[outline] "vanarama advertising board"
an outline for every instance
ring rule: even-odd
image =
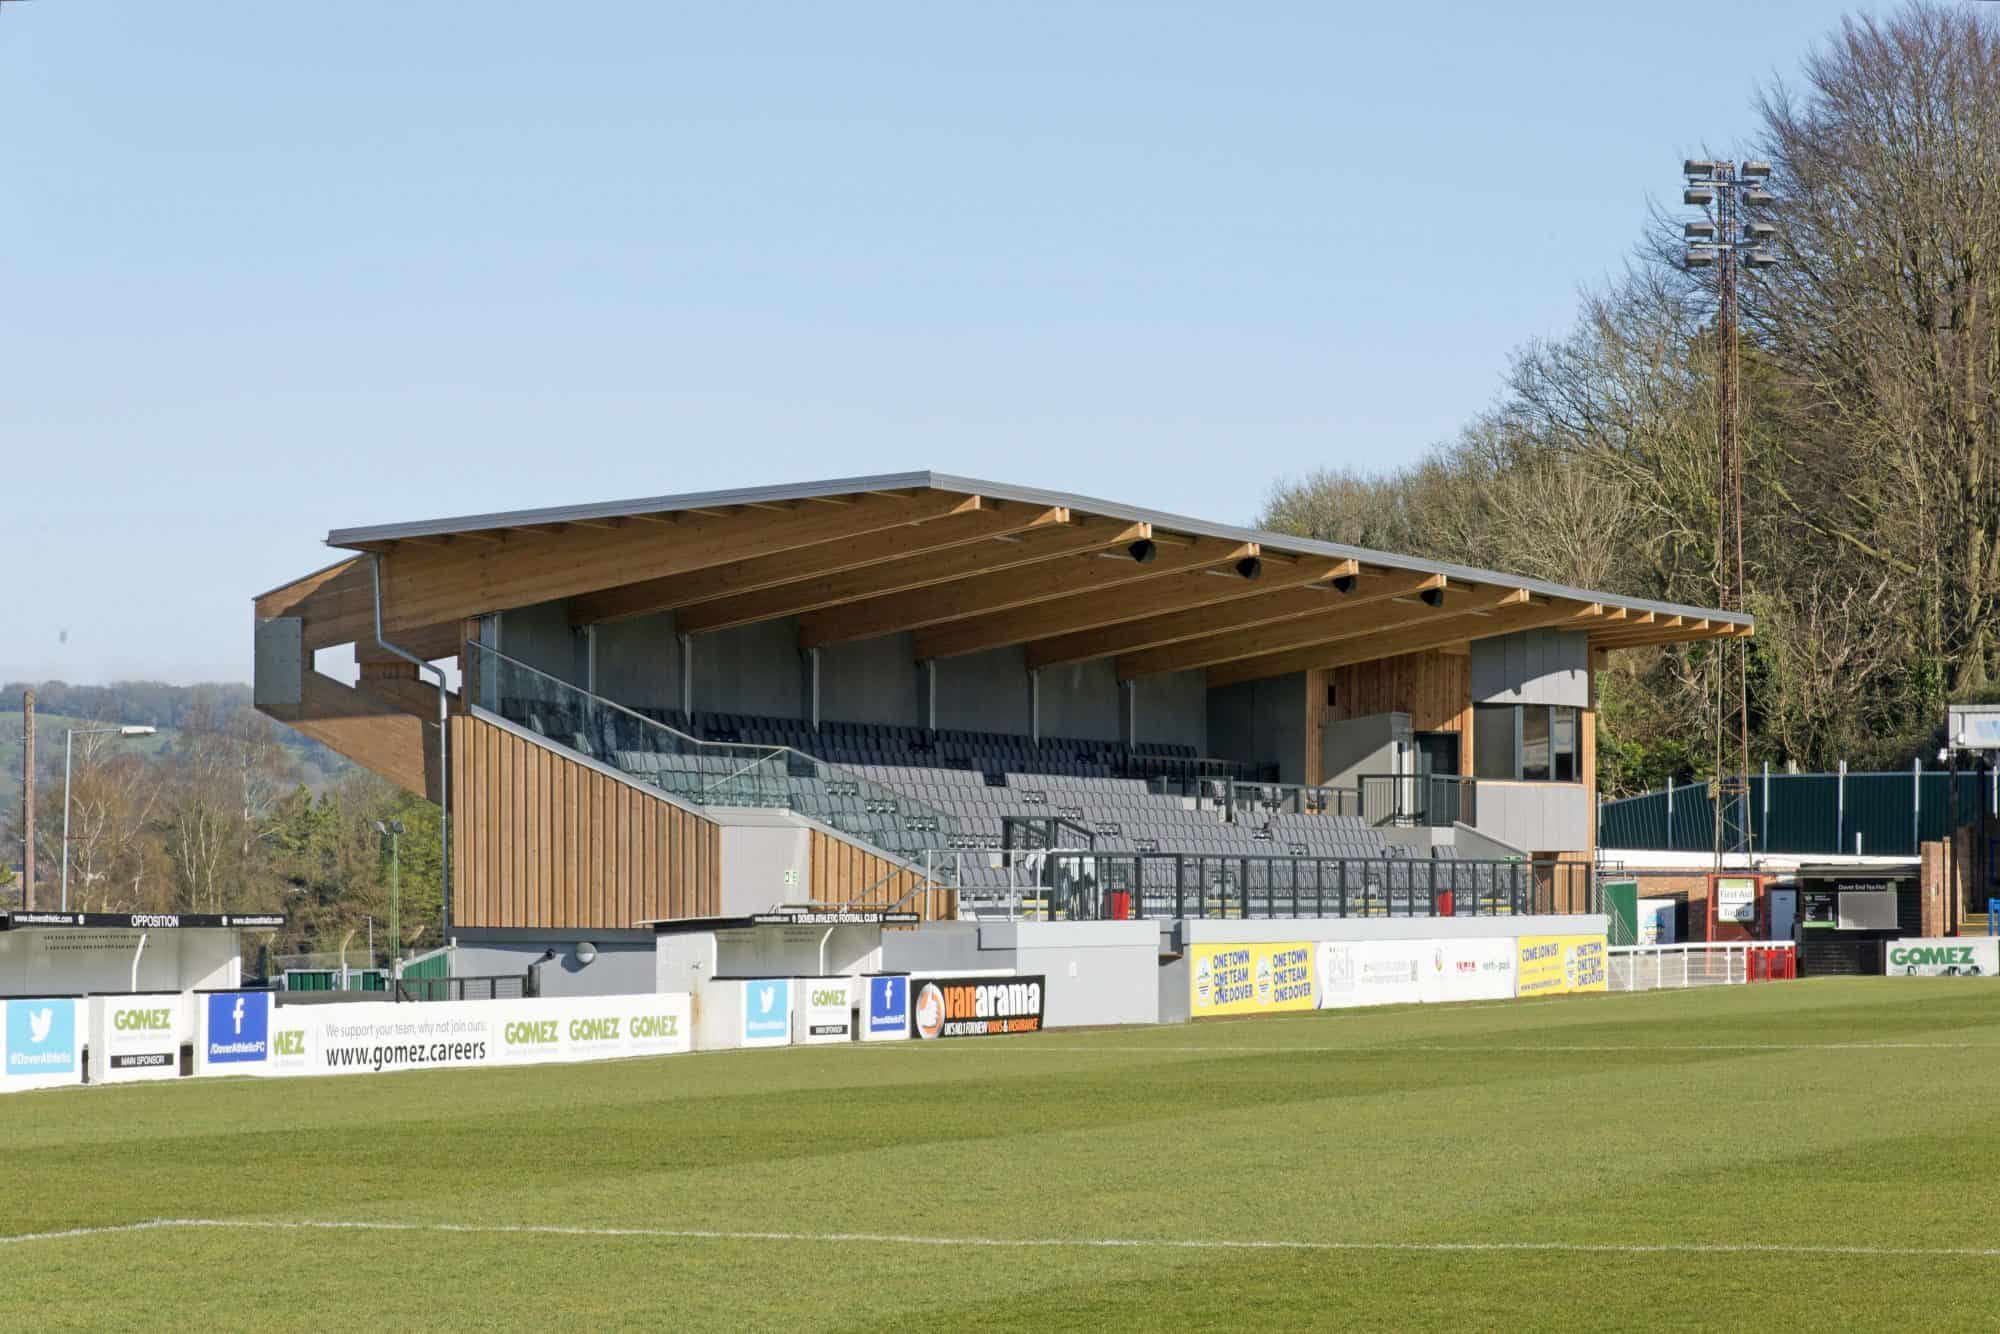
[[[918,1039],[986,1036],[1038,1032],[1042,1027],[1045,989],[1045,975],[911,979],[913,1026]]]
[[[1949,938],[1909,938],[1888,942],[1884,955],[1885,974],[1892,976],[1994,976],[2000,973],[2000,936]]]
[[[1518,937],[1518,967],[1515,994],[1522,997],[1605,991],[1607,986],[1606,941],[1603,935],[1553,935]]]
[[[1190,1016],[1195,1018],[1241,1014],[1310,1010],[1315,1004],[1313,944],[1303,942],[1199,944],[1192,947],[1190,974]]]

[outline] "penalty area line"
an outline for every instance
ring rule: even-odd
[[[1401,1241],[1192,1238],[1028,1238],[928,1236],[896,1233],[767,1231],[644,1227],[598,1227],[581,1225],[317,1220],[162,1218],[130,1223],[0,1236],[0,1246],[162,1230],[216,1230],[515,1235],[625,1239],[1019,1249],[1269,1251],[1341,1253],[1675,1255],[2000,1259],[2000,1247],[1932,1247],[1794,1243],[1601,1243],[1546,1241]]]

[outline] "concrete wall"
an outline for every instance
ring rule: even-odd
[[[1025,734],[1030,731],[1028,680],[1024,648],[1017,646],[937,661],[937,717],[934,724],[937,728]]]
[[[1588,708],[1588,637],[1584,633],[1539,629],[1471,641],[1470,652],[1472,700],[1477,703],[1565,705]]]
[[[1156,977],[1160,936],[1158,924],[1150,922],[1080,922],[1072,923],[932,923],[919,931],[884,933],[881,971],[920,974],[942,972],[996,972],[1046,976],[1044,1024],[1052,1027],[1158,1022]]]
[[[783,618],[697,636],[693,638],[693,706],[696,711],[796,718],[802,716],[804,671],[796,645],[797,625],[795,618]]]
[[[1290,675],[1208,690],[1208,744],[1214,756],[1256,763],[1277,762],[1280,782],[1304,783],[1307,710],[1305,675]]]
[[[916,727],[922,722],[918,672],[914,658],[913,635],[906,633],[828,646],[819,651],[821,719]]]
[[[1504,843],[1532,852],[1581,851],[1589,846],[1591,809],[1588,790],[1580,784],[1480,780],[1477,785],[1476,829]]]
[[[798,824],[772,824],[762,825],[727,824],[720,830],[721,856],[720,914],[726,917],[768,912],[783,904],[805,902],[811,897],[811,830]]]
[[[567,600],[557,600],[508,610],[499,614],[499,651],[504,655],[580,688],[584,685],[586,662],[583,636],[571,629]]]
[[[538,970],[542,996],[628,995],[655,992],[656,960],[651,930],[611,929],[602,930],[460,929],[452,956],[452,976],[521,976],[546,950],[554,949],[558,957]],[[576,947],[587,940],[596,948],[596,958],[587,965],[578,960]]]
[[[672,612],[599,625],[595,629],[596,693],[628,707],[676,709],[681,705],[680,658]]]
[[[1198,755],[1209,755],[1208,726],[1208,696],[1205,671],[1195,670],[1140,678],[1136,682],[1136,741],[1192,745]]]
[[[1120,713],[1122,694],[1111,658],[1045,668],[1039,673],[1040,731],[1042,736],[1071,737],[1109,741],[1121,740],[1122,724]]]
[[[1327,721],[1322,728],[1322,773],[1326,784],[1344,787],[1358,787],[1360,776],[1399,773],[1398,742],[1406,747],[1414,743],[1410,715],[1403,713],[1381,713],[1358,718]]]

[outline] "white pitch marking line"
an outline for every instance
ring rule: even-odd
[[[1752,1255],[1953,1258],[2000,1258],[2000,1247],[1891,1247],[1864,1245],[1756,1243],[1650,1243],[1335,1241],[1275,1239],[1077,1238],[1017,1238],[925,1236],[889,1233],[756,1231],[564,1225],[421,1223],[355,1220],[165,1219],[0,1237],[0,1246],[165,1229],[224,1229],[563,1236],[673,1240],[702,1240],[1019,1249],[1154,1249],[1177,1250],[1457,1253],[1516,1253]]]

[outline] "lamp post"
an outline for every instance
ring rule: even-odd
[[[1756,214],[1777,201],[1768,188],[1772,166],[1762,161],[1731,162],[1689,158],[1683,162],[1683,204],[1701,209],[1701,216],[1683,223],[1686,269],[1715,271],[1720,361],[1718,379],[1718,442],[1719,446],[1717,560],[1720,607],[1727,611],[1742,611],[1745,587],[1739,398],[1738,269],[1760,270],[1779,263],[1772,248],[1777,228]],[[1718,646],[1714,836],[1715,865],[1721,870],[1726,852],[1751,852],[1748,771],[1747,646],[1733,639]],[[1733,824],[1724,811],[1735,811]]]
[[[402,821],[374,821],[376,830],[391,841],[391,889],[390,922],[392,966],[400,963],[400,906],[399,883],[399,837],[405,831]],[[372,922],[371,918],[371,942],[372,938]]]
[[[62,854],[61,909],[67,912],[67,887],[69,868],[70,820],[70,792],[72,765],[73,740],[76,735],[113,735],[124,738],[155,735],[157,728],[150,725],[126,725],[117,727],[101,728],[67,729],[65,747],[65,791]]]

